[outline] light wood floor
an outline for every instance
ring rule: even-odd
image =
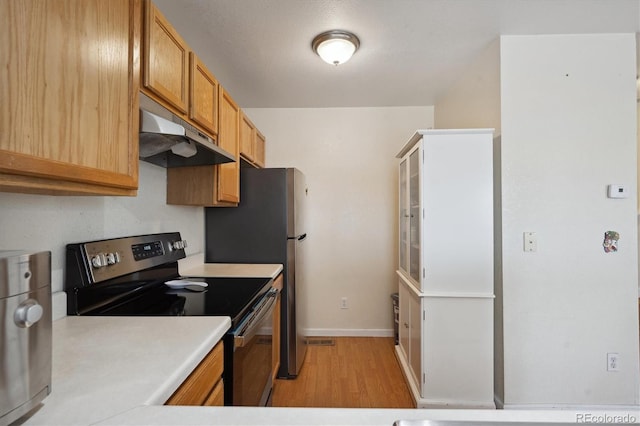
[[[316,407],[349,408],[413,408],[414,404],[395,356],[394,338],[355,337],[335,337],[335,346],[308,346],[304,364],[298,377],[294,380],[278,379],[275,384],[272,397],[273,407]]]

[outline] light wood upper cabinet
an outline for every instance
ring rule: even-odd
[[[254,163],[259,167],[265,167],[265,151],[266,139],[262,133],[256,128],[256,135],[254,143],[255,143],[254,152]]]
[[[241,110],[240,127],[240,153],[243,157],[252,162],[254,161],[255,136],[256,132],[256,128],[245,113]]]
[[[190,52],[189,95],[190,102],[189,117],[196,122],[215,135],[218,135],[218,99],[219,83],[213,75],[204,65],[194,52]]]
[[[184,41],[153,3],[148,0],[145,3],[145,23],[143,85],[153,93],[161,98],[183,113],[187,113],[188,103],[189,49]]]
[[[57,194],[90,194],[135,195],[138,182],[138,110],[141,3],[137,0],[70,0],[48,1],[26,0],[2,0],[0,4],[0,62],[3,70],[0,75],[0,191]]]
[[[242,110],[240,121],[240,154],[242,157],[253,165],[259,167],[264,167],[265,163],[265,137],[256,127],[251,121],[246,114]]]
[[[227,92],[220,86],[219,95],[219,136],[218,143],[221,148],[232,154],[238,159],[239,153],[240,121],[241,112],[239,107]],[[240,197],[239,160],[231,163],[218,164],[217,189],[216,200],[219,202],[238,203]]]
[[[167,169],[167,203],[177,205],[207,206],[211,207],[218,206],[237,206],[240,198],[239,161],[209,166],[176,167]],[[240,120],[240,109],[223,87],[219,85],[218,94],[218,142],[219,146],[237,158],[239,154]]]
[[[148,95],[215,139],[218,133],[218,111],[219,83],[215,77],[150,0],[145,0],[144,44],[143,91]]]

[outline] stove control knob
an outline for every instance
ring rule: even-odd
[[[106,255],[106,259],[107,265],[113,265],[119,263],[121,259],[119,253],[117,252],[113,252],[115,253],[107,253]]]
[[[107,259],[104,253],[99,253],[92,258],[91,261],[92,266],[97,269],[103,267],[107,265]]]
[[[171,243],[171,248],[174,250],[185,249],[183,248],[187,247],[187,243],[186,240],[179,240],[181,241],[176,241]]]

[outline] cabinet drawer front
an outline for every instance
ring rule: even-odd
[[[202,405],[207,399],[215,385],[219,382],[223,371],[223,343],[219,342],[195,369],[170,398],[165,405]]]
[[[206,406],[224,406],[224,383],[222,379],[219,381],[206,399],[203,405]]]

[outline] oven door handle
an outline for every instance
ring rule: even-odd
[[[266,295],[262,304],[246,321],[238,326],[238,330],[234,336],[234,349],[243,347],[248,344],[257,333],[264,318],[272,314],[275,307],[276,297],[279,290],[272,289]]]

